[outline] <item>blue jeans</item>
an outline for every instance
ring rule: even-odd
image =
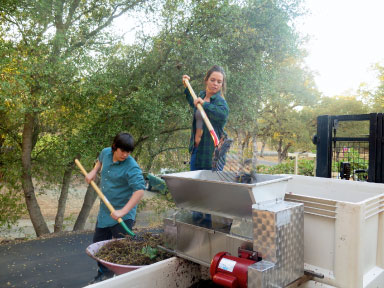
[[[192,223],[198,225],[198,226],[202,226],[207,228],[211,228],[212,226],[211,214],[208,214],[195,211],[192,211]]]

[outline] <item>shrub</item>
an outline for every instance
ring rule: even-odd
[[[261,165],[257,166],[257,172],[263,174],[294,174],[295,161],[293,160],[289,160],[274,166],[269,166]],[[310,176],[314,176],[314,170],[315,160],[301,159],[298,162],[298,174],[301,175]]]

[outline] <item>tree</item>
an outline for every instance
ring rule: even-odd
[[[359,100],[354,96],[339,96],[335,97],[322,97],[318,103],[312,107],[314,112],[312,121],[316,123],[317,116],[322,115],[348,115],[365,114],[369,113],[370,107],[361,100]],[[356,122],[344,121],[340,121],[337,130],[337,134],[339,137],[344,136],[350,136],[354,135],[357,137],[363,137],[369,134],[369,121],[360,121]]]
[[[162,13],[160,33],[153,37],[142,37],[138,46],[129,47],[121,54],[109,59],[108,72],[115,76],[109,76],[115,80],[112,94],[116,95],[119,102],[116,107],[123,107],[123,114],[128,116],[125,122],[127,127],[138,135],[138,150],[136,156],[149,171],[156,158],[160,159],[163,152],[177,156],[168,158],[180,159],[177,155],[185,152],[189,136],[190,112],[182,95],[181,76],[185,74],[191,75],[191,83],[196,91],[203,89],[204,72],[213,64],[223,65],[228,72],[228,91],[226,97],[231,109],[230,118],[227,129],[240,140],[243,147],[249,146],[249,139],[253,139],[258,129],[257,124],[262,108],[272,95],[278,95],[279,76],[283,74],[282,70],[288,67],[287,61],[296,62],[295,72],[292,67],[285,76],[294,71],[289,80],[289,101],[295,97],[299,98],[311,89],[310,77],[297,72],[303,70],[298,66],[302,55],[298,47],[300,40],[289,22],[300,14],[300,1],[280,1],[276,2],[264,1],[248,1],[240,3],[231,1],[212,1],[188,2],[180,1],[166,2]],[[297,83],[299,88],[304,87],[304,92],[294,87]],[[178,151],[176,154],[169,151]]]
[[[379,83],[379,85],[377,89],[374,94],[374,98],[373,107],[374,111],[382,111],[384,107],[384,66],[379,64],[376,64],[375,68],[377,72]]]
[[[286,158],[288,152],[291,147],[300,147],[299,143],[304,139],[310,143],[310,138],[305,128],[305,123],[301,122],[300,112],[303,107],[315,104],[318,97],[318,93],[315,87],[313,76],[307,71],[301,67],[301,63],[296,59],[290,58],[280,64],[280,67],[272,85],[271,86],[270,93],[263,103],[263,108],[259,119],[260,127],[259,136],[264,139],[270,139],[272,146],[276,148],[279,163]]]
[[[105,30],[115,18],[129,10],[138,8],[144,1],[67,1],[46,0],[37,2],[23,1],[13,1],[0,8],[1,17],[0,28],[2,42],[1,53],[2,59],[1,68],[2,74],[1,97],[11,103],[12,108],[9,113],[14,117],[9,124],[18,127],[14,143],[20,152],[20,166],[21,182],[28,211],[35,230],[38,236],[49,232],[36,199],[32,178],[35,171],[42,168],[34,166],[34,158],[39,156],[45,148],[44,144],[51,146],[57,143],[56,139],[62,131],[58,130],[54,122],[59,118],[52,117],[60,110],[64,115],[71,103],[81,103],[82,92],[71,94],[73,88],[80,89],[81,79],[87,76],[87,65],[90,59],[88,55],[92,50],[97,52],[98,48],[111,42]],[[72,153],[66,159],[68,164],[76,154]],[[53,139],[47,139],[46,132],[54,135]],[[0,101],[3,109],[10,109],[3,106],[5,101]]]
[[[215,63],[223,66],[228,73],[228,90],[226,95],[231,111],[227,129],[231,135],[239,135],[239,141],[244,147],[255,141],[261,111],[266,107],[272,107],[283,96],[290,109],[285,113],[295,115],[291,103],[299,103],[300,91],[293,88],[298,83],[304,88],[299,63],[302,56],[298,47],[300,40],[290,23],[300,12],[300,1],[263,1],[259,0],[239,1],[160,1],[159,25],[159,32],[154,36],[142,35],[134,45],[121,45],[104,32],[113,19],[128,9],[136,9],[142,1],[43,1],[38,3],[12,2],[1,11],[5,17],[1,21],[1,74],[1,105],[9,122],[0,130],[6,134],[6,142],[15,147],[14,159],[23,159],[14,163],[21,178],[28,210],[38,235],[48,233],[35,198],[32,176],[50,183],[62,182],[62,191],[54,231],[61,230],[68,184],[73,170],[73,158],[81,156],[84,167],[90,167],[98,153],[118,131],[127,130],[134,135],[137,145],[133,155],[145,170],[158,169],[163,165],[185,169],[190,132],[191,111],[184,98],[181,77],[185,73],[191,76],[191,83],[196,92],[204,88],[203,78],[206,70]],[[279,85],[279,76],[292,72],[289,90]],[[91,197],[80,215],[78,228],[86,215]],[[298,65],[287,65],[288,60]]]
[[[170,18],[165,30],[160,33],[157,45],[164,47],[161,51],[172,61],[173,65],[186,72],[177,75],[186,74],[191,75],[191,83],[196,91],[204,87],[201,80],[204,76],[204,72],[214,63],[224,66],[228,73],[228,89],[226,97],[231,110],[229,122],[226,129],[239,140],[239,144],[243,147],[248,146],[249,139],[253,139],[258,129],[257,124],[263,102],[271,95],[270,91],[273,84],[278,82],[276,74],[279,73],[279,67],[286,59],[300,57],[300,52],[298,48],[299,39],[289,22],[300,13],[300,1],[280,1],[276,2],[264,1],[246,1],[241,3],[230,1],[205,1],[203,2],[192,2],[189,7],[184,3],[180,4],[180,8],[173,6],[172,14],[168,11]],[[177,18],[172,17],[180,10],[192,11]],[[175,76],[165,74],[173,80]],[[175,71],[172,66],[168,71]],[[173,46],[167,46],[172,42]]]
[[[364,114],[368,113],[369,109],[368,105],[365,105],[361,100],[357,100],[355,96],[338,96],[334,97],[322,97],[318,103],[313,107],[316,111],[317,115],[347,115],[360,114]]]

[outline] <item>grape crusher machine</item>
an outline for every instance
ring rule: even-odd
[[[218,174],[203,170],[162,175],[177,206],[180,210],[170,217],[164,219],[165,249],[176,255],[209,268],[211,278],[215,283],[225,287],[285,287],[304,275],[304,254],[303,250],[304,234],[303,228],[304,222],[304,208],[302,203],[284,201],[286,186],[291,177],[275,175],[257,175],[256,183],[248,184],[222,181]],[[194,219],[195,212],[211,215],[211,222],[199,222]]]

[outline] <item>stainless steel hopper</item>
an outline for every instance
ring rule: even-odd
[[[177,207],[189,210],[207,213],[232,219],[237,218],[252,218],[252,205],[283,200],[287,184],[291,176],[268,175],[258,174],[255,183],[250,184],[223,182],[216,172],[205,170],[199,170],[197,171],[183,172],[163,175],[162,178],[165,180],[169,190],[172,195]]]

